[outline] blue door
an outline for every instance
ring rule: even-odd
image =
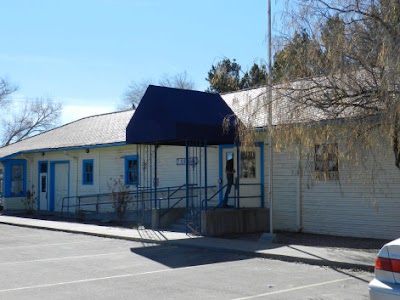
[[[61,212],[63,205],[63,199],[69,196],[69,186],[70,188],[69,175],[70,172],[69,167],[69,161],[55,161],[50,163],[50,201],[49,210]]]

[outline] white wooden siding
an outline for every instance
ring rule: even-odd
[[[274,183],[273,187],[274,203],[274,229],[296,231],[297,214],[301,213],[303,232],[358,237],[395,239],[400,236],[400,222],[398,222],[400,215],[400,170],[394,166],[394,158],[388,145],[382,145],[371,154],[368,160],[363,162],[363,166],[339,161],[339,180],[322,180],[316,181],[311,178],[310,169],[304,170],[301,180],[301,192],[300,197],[302,205],[299,213],[297,207],[297,181],[299,175],[297,171],[298,161],[296,157],[287,153],[274,153]],[[268,185],[268,175],[267,171],[268,153],[266,153],[266,181]],[[339,151],[343,151],[346,146],[343,142],[339,146]]]
[[[177,146],[161,146],[158,148],[157,167],[159,182],[159,187],[180,186],[186,183],[186,165],[177,165],[177,158],[185,158],[186,154],[185,147]],[[218,181],[218,148],[214,147],[207,147],[207,172],[208,176],[207,181],[207,185],[217,185]],[[201,169],[202,176],[199,176],[197,182],[199,184],[204,185],[204,148],[198,149],[197,156],[197,164],[196,168],[199,175]],[[192,177],[193,172],[192,166],[190,164],[189,169],[190,177]],[[188,155],[191,156],[192,153]]]
[[[27,160],[27,189],[33,189],[37,198],[39,192],[38,179],[38,165],[39,161],[47,161],[49,165],[48,172],[48,178],[50,182],[50,163],[56,161],[65,161],[69,162],[69,194],[71,198],[70,203],[74,203],[76,196],[89,195],[108,193],[111,191],[109,185],[111,179],[120,179],[124,185],[125,159],[126,156],[135,155],[139,155],[139,163],[140,168],[139,173],[139,185],[143,187],[150,183],[153,188],[153,180],[149,180],[150,175],[154,176],[154,146],[144,149],[146,146],[140,150],[141,146],[133,145],[125,145],[125,146],[94,148],[86,152],[85,149],[69,151],[57,151],[47,152],[43,155],[40,153],[35,153],[18,157]],[[171,146],[160,146],[157,150],[157,176],[159,180],[159,187],[178,186],[186,184],[185,165],[177,165],[176,159],[186,157],[185,147]],[[207,148],[207,163],[208,185],[218,185],[218,180],[219,163],[218,158],[218,147],[212,146]],[[82,180],[82,162],[86,159],[92,159],[94,164],[94,180],[93,185],[83,185]],[[198,181],[199,184],[204,185],[204,149],[200,149],[197,154],[198,158],[198,171],[202,174]],[[18,209],[23,209],[21,198],[11,198],[6,200],[8,204],[7,208]],[[151,172],[143,169],[143,161],[148,158],[146,152],[148,148],[150,152],[149,157],[153,160]],[[130,189],[136,189],[132,185]]]
[[[400,236],[400,225],[398,221],[400,216],[400,185],[399,171],[394,165],[394,158],[390,153],[390,145],[380,145],[363,164],[363,166],[348,162],[344,164],[339,162],[339,181],[332,180],[317,182],[311,189],[303,188],[304,210],[304,230],[308,232],[348,236],[392,239]],[[343,150],[346,144],[339,144],[339,151]]]
[[[297,174],[297,162],[291,154],[280,152],[278,153],[274,152],[273,155],[273,226],[274,230],[284,230],[293,231],[297,230],[296,225]],[[266,147],[264,163],[265,167],[265,195],[266,207],[269,207],[268,191],[269,187],[269,175],[268,171],[269,157],[269,148]]]

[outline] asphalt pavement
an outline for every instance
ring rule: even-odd
[[[373,272],[377,250],[365,249],[354,249],[343,247],[313,245],[287,244],[289,243],[281,244],[274,241],[274,237],[267,233],[262,235],[257,239],[225,238],[208,237],[192,235],[186,233],[148,229],[143,227],[135,228],[128,228],[113,226],[103,226],[74,222],[70,222],[38,219],[12,216],[0,215],[0,223],[5,224],[28,227],[107,237],[121,239],[139,241],[143,243],[162,244],[166,243],[179,246],[202,248],[220,251],[226,251],[271,259],[276,259],[284,261],[298,262],[315,265],[328,266],[336,268],[347,268],[356,269]]]

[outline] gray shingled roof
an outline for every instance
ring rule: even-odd
[[[268,112],[267,87],[262,87],[244,90],[223,94],[221,96],[245,125],[256,127],[266,127],[268,124]],[[288,89],[283,85],[277,85],[272,87],[272,124],[274,125],[300,122],[321,121],[329,118],[329,115],[324,112],[323,111],[312,106],[303,106],[294,100],[296,98],[292,95],[288,96],[288,94],[293,93],[292,90]],[[299,84],[302,82],[300,81],[291,84]],[[297,86],[292,89],[298,88]]]
[[[0,159],[16,154],[30,152],[37,152],[69,148],[90,147],[120,143],[125,143],[126,139],[126,127],[133,115],[134,110],[124,111],[104,114],[87,117],[67,124],[13,144],[0,148]]]
[[[330,107],[318,108],[316,104],[320,99],[329,100],[329,94],[335,92],[335,86],[346,92],[342,95],[352,95],[352,80],[347,81],[342,78],[328,78],[321,76],[316,78],[303,79],[284,84],[277,84],[272,86],[272,104],[271,108],[273,125],[307,122],[318,122],[331,119],[355,117],[366,114],[362,108],[358,109],[352,103],[356,103],[360,100],[358,96],[353,97],[342,98],[343,106],[333,105]],[[245,125],[256,127],[264,127],[268,125],[268,101],[267,96],[268,90],[266,86],[254,88],[227,93],[220,95]],[[360,79],[361,84],[366,84],[365,74],[361,72],[355,76]]]
[[[267,125],[267,114],[266,95],[267,90],[266,87],[262,87],[250,89],[237,91],[224,94],[220,94],[222,98],[246,126],[263,127]]]

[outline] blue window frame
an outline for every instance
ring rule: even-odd
[[[128,185],[138,185],[139,177],[139,164],[138,157],[137,155],[134,155],[130,156],[126,156],[125,159],[125,184]]]
[[[93,174],[94,168],[94,163],[93,159],[87,159],[82,161],[82,184],[85,185],[93,185],[94,179],[94,172]]]
[[[4,191],[5,197],[17,197],[26,196],[26,160],[10,160],[5,162],[5,174]]]

